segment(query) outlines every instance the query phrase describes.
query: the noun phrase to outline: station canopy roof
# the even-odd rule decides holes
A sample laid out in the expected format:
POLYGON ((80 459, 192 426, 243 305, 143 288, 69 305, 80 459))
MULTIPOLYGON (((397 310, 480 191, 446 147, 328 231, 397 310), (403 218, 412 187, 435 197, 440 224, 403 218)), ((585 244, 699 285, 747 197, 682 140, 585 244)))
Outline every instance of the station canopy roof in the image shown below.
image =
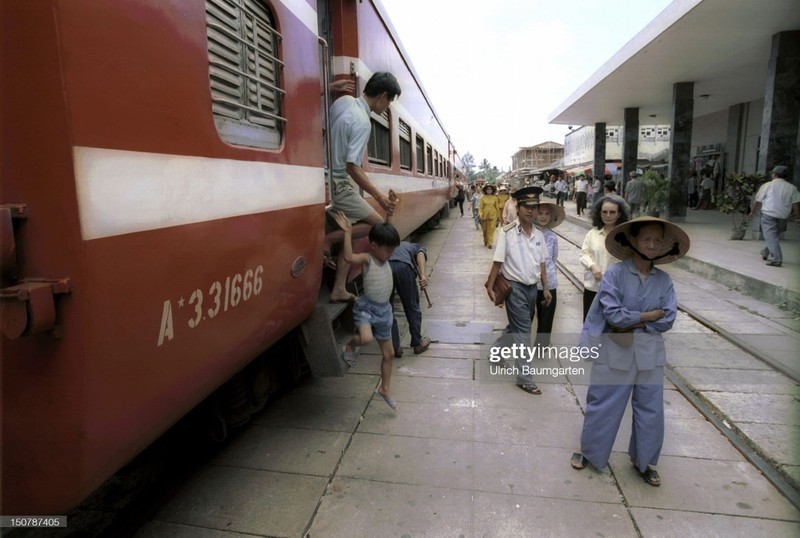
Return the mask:
POLYGON ((644 124, 671 124, 673 85, 678 82, 694 82, 694 118, 725 110, 730 106, 764 98, 773 34, 800 29, 800 2, 796 0, 675 0, 564 101, 549 117, 549 122, 556 124, 587 125, 604 122, 608 125, 623 125, 625 108, 639 108, 639 123, 644 124))

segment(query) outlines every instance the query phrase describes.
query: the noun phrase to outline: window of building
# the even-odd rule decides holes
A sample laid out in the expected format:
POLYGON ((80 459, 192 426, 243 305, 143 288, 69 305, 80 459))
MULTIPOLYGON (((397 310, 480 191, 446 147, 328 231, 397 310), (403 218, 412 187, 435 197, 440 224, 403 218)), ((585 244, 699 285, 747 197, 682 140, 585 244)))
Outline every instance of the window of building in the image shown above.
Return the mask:
POLYGON ((280 146, 283 132, 287 119, 281 116, 285 92, 282 88, 281 75, 284 64, 279 58, 279 44, 282 37, 275 29, 274 17, 267 7, 259 0, 206 0, 207 36, 212 112, 218 134, 226 142, 237 145, 274 149, 280 146))
POLYGON ((368 156, 369 162, 377 164, 387 165, 391 165, 390 123, 389 114, 389 109, 386 109, 380 117, 372 113, 371 122, 372 127, 368 147, 368 156))
POLYGON ((411 141, 411 129, 401 118, 399 121, 399 138, 400 160, 400 165, 401 169, 410 170, 412 166, 411 141))
POLYGON ((417 161, 416 170, 420 173, 424 173, 425 167, 424 144, 424 140, 418 134, 416 137, 416 157, 417 161))

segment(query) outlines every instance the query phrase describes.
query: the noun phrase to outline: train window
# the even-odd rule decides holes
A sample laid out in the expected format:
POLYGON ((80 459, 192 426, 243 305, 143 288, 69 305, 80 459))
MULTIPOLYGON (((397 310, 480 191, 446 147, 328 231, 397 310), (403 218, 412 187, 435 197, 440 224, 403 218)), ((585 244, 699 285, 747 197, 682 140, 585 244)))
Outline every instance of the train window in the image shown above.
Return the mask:
POLYGON ((378 164, 387 165, 391 165, 390 123, 389 111, 387 108, 380 117, 372 113, 371 122, 371 132, 368 147, 368 154, 369 162, 378 164))
POLYGON ((279 148, 286 120, 281 114, 285 92, 281 86, 283 62, 278 58, 279 41, 283 38, 276 30, 273 15, 260 0, 206 0, 206 13, 210 85, 212 101, 212 112, 218 133, 223 140, 231 144, 270 149, 279 148))
POLYGON ((429 176, 433 174, 433 157, 432 148, 430 144, 426 144, 426 159, 427 163, 426 172, 429 176))
POLYGON ((424 142, 423 138, 417 135, 416 138, 416 144, 417 172, 424 173, 425 168, 424 163, 425 163, 424 152, 424 142))
POLYGON ((409 126, 403 120, 399 120, 399 132, 400 164, 401 169, 410 170, 412 165, 411 146, 411 131, 409 126))
POLYGON ((434 150, 433 153, 433 174, 435 177, 439 176, 439 156, 438 151, 434 150))

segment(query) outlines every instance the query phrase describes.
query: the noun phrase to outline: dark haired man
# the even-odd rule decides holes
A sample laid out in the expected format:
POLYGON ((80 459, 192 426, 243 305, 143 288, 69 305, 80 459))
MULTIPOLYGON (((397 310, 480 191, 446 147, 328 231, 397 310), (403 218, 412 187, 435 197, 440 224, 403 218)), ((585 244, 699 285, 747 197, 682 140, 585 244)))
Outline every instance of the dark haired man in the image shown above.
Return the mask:
MULTIPOLYGON (((331 166, 333 189, 330 212, 332 216, 341 210, 352 224, 352 239, 366 237, 372 225, 384 222, 384 217, 371 207, 357 191, 358 186, 374 198, 387 215, 391 215, 396 208, 397 200, 381 192, 369 179, 361 165, 371 131, 370 112, 382 115, 402 92, 397 80, 391 73, 377 72, 368 81, 360 98, 345 95, 336 100, 330 109, 330 126, 331 166)), ((355 299, 345 288, 349 267, 340 253, 336 267, 336 275, 330 298, 331 302, 348 302, 355 299)), ((335 228, 325 236, 325 253, 326 263, 330 264, 330 246, 343 240, 344 235, 341 229, 335 228)))

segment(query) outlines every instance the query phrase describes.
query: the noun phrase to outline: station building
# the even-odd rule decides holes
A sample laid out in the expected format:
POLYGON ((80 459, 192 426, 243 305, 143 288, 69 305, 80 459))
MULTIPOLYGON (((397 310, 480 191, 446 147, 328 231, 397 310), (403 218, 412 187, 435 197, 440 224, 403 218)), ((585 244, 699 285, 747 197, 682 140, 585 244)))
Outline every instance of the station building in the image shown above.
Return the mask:
MULTIPOLYGON (((567 98, 549 117, 549 123, 591 127, 594 137, 592 167, 594 174, 603 175, 609 155, 609 125, 621 131, 621 173, 624 178, 640 164, 641 124, 669 128, 665 173, 670 181, 669 219, 684 220, 686 213, 686 179, 689 170, 713 163, 717 189, 723 189, 726 175, 733 172, 765 172, 778 164, 789 165, 794 185, 800 185, 800 153, 798 149, 798 129, 800 118, 800 9, 796 0, 771 0, 765 3, 748 0, 675 0, 567 98)), ((565 158, 571 153, 567 146, 565 158)))

